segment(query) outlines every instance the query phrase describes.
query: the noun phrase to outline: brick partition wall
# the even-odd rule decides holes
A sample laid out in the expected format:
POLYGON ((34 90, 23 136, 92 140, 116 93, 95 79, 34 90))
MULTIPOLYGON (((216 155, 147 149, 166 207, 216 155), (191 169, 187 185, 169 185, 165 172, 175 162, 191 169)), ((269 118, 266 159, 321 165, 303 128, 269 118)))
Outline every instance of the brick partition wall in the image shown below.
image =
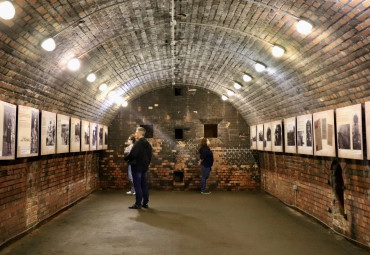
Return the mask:
POLYGON ((261 164, 261 185, 264 190, 280 199, 286 203, 295 206, 301 210, 315 217, 337 231, 370 247, 370 167, 368 161, 350 160, 287 154, 267 152, 260 152, 259 157, 261 164), (342 169, 342 173, 344 184, 344 212, 340 212, 339 203, 333 188, 333 172, 332 168, 333 160, 338 161, 342 169), (293 185, 297 186, 297 191, 293 190, 293 185))
POLYGON ((249 150, 249 128, 235 108, 227 102, 223 102, 219 96, 201 89, 193 90, 187 87, 182 87, 181 96, 175 96, 173 89, 160 89, 144 95, 130 103, 129 107, 121 110, 109 127, 109 138, 108 151, 104 152, 100 164, 100 179, 102 188, 111 189, 129 189, 129 184, 127 173, 127 164, 123 159, 123 153, 126 141, 129 135, 135 132, 136 127, 140 125, 154 125, 154 137, 148 139, 153 148, 153 157, 149 171, 149 183, 151 188, 165 190, 200 190, 200 182, 201 170, 197 163, 200 140, 204 135, 204 124, 218 124, 218 137, 210 139, 215 161, 211 174, 207 182, 209 189, 214 190, 253 190, 259 188, 260 178, 259 168, 256 160, 258 155, 249 150), (180 140, 175 140, 175 128, 184 129, 184 138, 180 140), (178 182, 174 181, 174 172, 183 172, 183 181, 178 182))
POLYGON ((19 159, 12 161, 2 161, 0 167, 0 246, 8 240, 35 226, 64 208, 89 194, 94 190, 98 188, 98 183, 99 152, 82 153, 64 154, 23 159, 19 159))

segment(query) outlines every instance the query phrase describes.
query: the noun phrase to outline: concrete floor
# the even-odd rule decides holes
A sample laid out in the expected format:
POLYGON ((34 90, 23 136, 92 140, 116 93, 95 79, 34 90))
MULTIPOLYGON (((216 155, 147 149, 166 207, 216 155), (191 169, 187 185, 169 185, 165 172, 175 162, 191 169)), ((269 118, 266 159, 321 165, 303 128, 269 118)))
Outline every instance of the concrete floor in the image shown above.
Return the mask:
POLYGON ((276 199, 263 193, 251 192, 215 192, 210 195, 204 195, 194 192, 169 192, 151 191, 150 209, 130 210, 126 207, 134 203, 134 197, 126 195, 123 191, 100 191, 94 193, 84 200, 25 237, 0 251, 0 255, 11 254, 44 255, 59 254, 87 254, 91 255, 100 254, 133 254, 198 255, 219 254, 236 255, 245 254, 262 255, 297 254, 302 255, 311 254, 315 255, 320 254, 330 255, 369 254, 366 250, 356 246, 305 216, 285 206, 276 199))

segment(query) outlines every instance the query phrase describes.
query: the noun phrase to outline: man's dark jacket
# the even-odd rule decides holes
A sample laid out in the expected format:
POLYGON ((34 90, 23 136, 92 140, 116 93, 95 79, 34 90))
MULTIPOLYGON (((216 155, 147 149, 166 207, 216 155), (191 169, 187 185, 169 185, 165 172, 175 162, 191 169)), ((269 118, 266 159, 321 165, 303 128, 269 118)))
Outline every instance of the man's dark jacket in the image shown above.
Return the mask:
POLYGON ((129 154, 123 158, 131 164, 132 171, 144 172, 148 170, 148 167, 150 163, 152 155, 152 148, 149 142, 144 138, 140 138, 140 139, 136 141, 131 150, 129 154))

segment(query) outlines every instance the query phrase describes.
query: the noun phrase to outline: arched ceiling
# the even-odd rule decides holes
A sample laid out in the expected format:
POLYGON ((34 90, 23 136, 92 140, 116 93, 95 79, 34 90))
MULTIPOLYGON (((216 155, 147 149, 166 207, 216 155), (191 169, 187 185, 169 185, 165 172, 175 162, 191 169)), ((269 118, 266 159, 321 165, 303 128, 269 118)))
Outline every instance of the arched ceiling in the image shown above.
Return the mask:
POLYGON ((110 0, 55 0, 51 1, 33 0, 13 0, 16 11, 14 19, 8 21, 0 19, 0 80, 1 100, 28 105, 109 124, 119 108, 107 100, 107 92, 115 90, 129 101, 160 87, 185 86, 195 86, 210 90, 220 95, 226 94, 226 89, 232 89, 237 93, 228 99, 250 124, 362 102, 370 100, 369 41, 369 11, 370 1, 330 0, 326 1, 266 0, 156 0, 110 0), (314 27, 310 35, 301 35, 296 29, 297 18, 309 19, 314 27), (40 47, 41 41, 52 36, 58 45, 54 51, 46 52, 40 47), (66 69, 66 62, 74 56, 81 60, 81 69, 73 73, 66 69), (282 45, 287 52, 280 58, 274 58, 271 53, 272 44, 282 45), (256 62, 264 63, 268 68, 260 74, 253 69, 256 62), (93 71, 98 79, 93 83, 86 82, 86 76, 93 71), (251 82, 245 83, 242 78, 244 72, 254 77, 251 82), (109 90, 101 93, 98 88, 101 83, 107 83, 109 90), (233 87, 234 81, 242 84, 243 88, 237 91, 233 87))

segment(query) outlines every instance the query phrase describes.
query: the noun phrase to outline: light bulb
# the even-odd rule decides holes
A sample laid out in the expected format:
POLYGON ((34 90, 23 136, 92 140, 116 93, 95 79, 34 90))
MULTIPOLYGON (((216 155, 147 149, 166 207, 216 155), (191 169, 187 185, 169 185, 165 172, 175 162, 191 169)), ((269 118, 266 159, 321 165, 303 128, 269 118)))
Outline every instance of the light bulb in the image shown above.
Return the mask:
POLYGON ((223 95, 221 96, 223 97, 221 97, 223 101, 225 101, 229 98, 227 96, 223 95))
POLYGON ((152 110, 154 108, 151 106, 149 106, 148 109, 152 110))
POLYGON ((299 20, 299 21, 296 26, 299 33, 306 35, 309 34, 312 30, 312 26, 313 28, 312 24, 307 21, 303 20, 299 20))
POLYGON ((243 87, 238 83, 235 82, 234 84, 234 88, 238 90, 243 87))
POLYGON ((252 80, 252 77, 249 75, 248 74, 244 74, 243 76, 243 80, 246 82, 248 82, 252 80))
POLYGON ((123 101, 122 105, 123 107, 127 107, 128 106, 128 102, 127 101, 123 101))
POLYGON ((114 101, 117 105, 121 105, 122 104, 124 99, 122 98, 124 97, 118 96, 114 98, 114 101))
POLYGON ((277 57, 281 57, 285 52, 285 49, 280 46, 276 45, 274 45, 272 49, 272 52, 273 56, 277 57))
POLYGON ((56 47, 56 46, 55 42, 53 38, 49 38, 45 40, 44 40, 41 45, 42 48, 47 51, 53 51, 56 47))
POLYGON ((255 66, 255 70, 258 72, 263 72, 266 68, 266 66, 264 64, 260 63, 256 63, 255 66))
POLYGON ((100 85, 99 88, 100 91, 105 91, 107 89, 107 85, 104 83, 100 85))
POLYGON ((12 3, 8 1, 5 1, 0 3, 0 16, 2 19, 9 20, 13 18, 15 14, 15 9, 12 3))
POLYGON ((94 73, 90 73, 87 77, 87 81, 92 82, 94 82, 96 79, 96 75, 94 73))
POLYGON ((71 59, 68 63, 67 66, 69 70, 74 71, 78 70, 80 67, 80 61, 76 58, 71 59))
POLYGON ((227 93, 229 96, 233 96, 235 94, 231 89, 230 91, 228 88, 227 93))

